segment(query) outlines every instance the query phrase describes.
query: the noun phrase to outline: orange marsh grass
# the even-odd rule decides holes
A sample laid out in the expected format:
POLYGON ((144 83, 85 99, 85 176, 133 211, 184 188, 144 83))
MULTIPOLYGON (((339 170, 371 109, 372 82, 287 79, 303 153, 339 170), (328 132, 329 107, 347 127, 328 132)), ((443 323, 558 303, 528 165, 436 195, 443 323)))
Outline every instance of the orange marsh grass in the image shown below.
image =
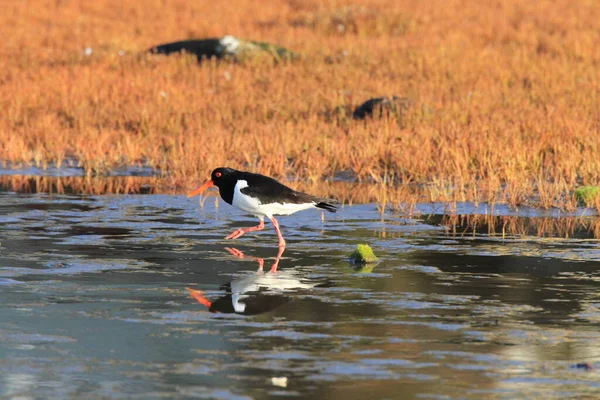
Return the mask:
POLYGON ((515 240, 522 239, 531 241, 534 237, 543 238, 549 241, 565 239, 596 240, 600 237, 600 222, 599 218, 579 217, 538 217, 532 218, 512 216, 476 215, 465 215, 448 214, 441 216, 437 216, 436 220, 431 222, 438 223, 448 228, 446 234, 455 237, 461 237, 476 236, 476 232, 499 238, 515 240))
POLYGON ((600 82, 598 68, 600 61, 600 7, 589 1, 535 1, 524 4, 516 0, 482 2, 386 0, 362 1, 275 1, 260 5, 248 0, 225 2, 147 2, 102 0, 95 2, 9 2, 0 17, 3 46, 0 69, 0 161, 43 166, 73 159, 91 175, 124 165, 146 164, 163 171, 156 190, 184 192, 201 182, 214 167, 225 165, 278 177, 296 187, 309 187, 316 194, 346 198, 350 193, 329 193, 331 186, 317 184, 341 171, 377 184, 364 199, 395 207, 420 201, 470 201, 571 209, 577 205, 570 192, 579 184, 597 184, 600 167, 600 82), (155 44, 184 39, 227 35, 277 43, 303 54, 298 62, 273 63, 262 59, 240 63, 197 62, 190 56, 153 57, 139 53, 155 44), (346 112, 371 97, 386 95, 408 96, 413 104, 399 119, 389 116, 378 120, 354 121, 346 112))

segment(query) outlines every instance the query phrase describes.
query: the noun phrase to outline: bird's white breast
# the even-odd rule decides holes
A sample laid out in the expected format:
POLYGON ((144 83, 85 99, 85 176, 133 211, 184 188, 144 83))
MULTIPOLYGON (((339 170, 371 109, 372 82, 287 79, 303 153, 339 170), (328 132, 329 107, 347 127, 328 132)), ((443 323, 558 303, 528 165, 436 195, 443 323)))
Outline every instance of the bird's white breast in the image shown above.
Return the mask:
POLYGON ((243 180, 238 180, 234 188, 234 193, 232 201, 232 205, 242 210, 253 214, 258 216, 261 215, 260 210, 260 201, 256 198, 246 195, 241 192, 241 189, 248 187, 247 181, 243 180))
POLYGON ((294 204, 288 203, 289 204, 276 203, 262 204, 259 199, 247 195, 241 192, 242 189, 249 186, 246 180, 240 180, 235 184, 232 205, 242 210, 257 216, 258 217, 266 216, 270 218, 274 215, 289 215, 298 211, 314 208, 315 203, 294 204))
POLYGON ((246 306, 244 300, 250 295, 246 293, 258 293, 263 288, 271 294, 283 294, 287 292, 299 289, 312 289, 319 283, 313 282, 302 282, 299 276, 291 272, 279 271, 276 273, 256 273, 244 278, 231 281, 232 303, 235 311, 239 313, 244 313, 246 306))

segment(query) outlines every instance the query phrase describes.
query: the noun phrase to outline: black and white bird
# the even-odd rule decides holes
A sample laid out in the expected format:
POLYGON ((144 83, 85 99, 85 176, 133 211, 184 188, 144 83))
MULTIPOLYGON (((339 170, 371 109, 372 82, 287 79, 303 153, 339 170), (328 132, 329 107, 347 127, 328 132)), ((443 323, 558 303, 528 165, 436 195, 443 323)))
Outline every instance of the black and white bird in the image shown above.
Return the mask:
POLYGON ((209 300, 202 291, 189 288, 185 288, 189 291, 191 297, 204 306, 212 313, 233 313, 245 315, 257 315, 271 311, 293 300, 293 295, 298 293, 307 292, 314 288, 332 286, 329 281, 319 281, 302 279, 294 269, 293 271, 263 272, 251 272, 243 276, 237 277, 228 283, 221 286, 221 290, 225 291, 224 295, 213 300, 209 300))
POLYGON ((257 231, 264 229, 264 217, 270 218, 278 236, 278 247, 285 247, 285 241, 280 231, 278 222, 273 216, 278 215, 288 215, 303 210, 314 208, 326 210, 330 212, 337 212, 337 201, 330 199, 326 199, 295 191, 271 178, 263 175, 235 170, 230 168, 220 167, 211 172, 211 178, 197 189, 189 193, 188 197, 198 195, 208 188, 214 186, 218 187, 222 200, 248 213, 256 216, 260 221, 258 225, 254 227, 237 229, 224 239, 236 239, 248 232, 257 231))
POLYGON ((332 285, 331 281, 306 277, 302 271, 298 269, 287 271, 277 271, 279 261, 284 251, 284 247, 279 247, 278 253, 269 271, 264 273, 264 259, 245 255, 239 250, 231 247, 225 249, 236 258, 252 258, 258 262, 258 271, 238 276, 226 284, 221 286, 221 290, 225 290, 226 294, 212 301, 207 299, 202 291, 186 287, 190 294, 197 302, 206 306, 209 311, 215 313, 234 313, 246 315, 256 315, 271 311, 291 301, 296 293, 305 292, 317 287, 328 287, 332 285))

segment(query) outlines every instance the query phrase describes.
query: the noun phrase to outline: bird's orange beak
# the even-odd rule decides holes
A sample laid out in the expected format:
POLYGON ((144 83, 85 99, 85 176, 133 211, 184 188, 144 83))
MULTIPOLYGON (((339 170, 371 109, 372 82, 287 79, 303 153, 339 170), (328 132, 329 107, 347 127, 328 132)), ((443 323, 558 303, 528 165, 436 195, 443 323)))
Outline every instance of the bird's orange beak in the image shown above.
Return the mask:
POLYGON ((195 190, 187 194, 187 196, 188 198, 193 196, 201 194, 203 191, 213 186, 214 186, 214 184, 213 180, 210 180, 206 182, 201 186, 195 190))
POLYGON ((203 293, 199 290, 195 290, 190 288, 186 288, 189 292, 191 297, 195 299, 198 303, 202 304, 209 309, 210 309, 212 303, 204 297, 203 293))

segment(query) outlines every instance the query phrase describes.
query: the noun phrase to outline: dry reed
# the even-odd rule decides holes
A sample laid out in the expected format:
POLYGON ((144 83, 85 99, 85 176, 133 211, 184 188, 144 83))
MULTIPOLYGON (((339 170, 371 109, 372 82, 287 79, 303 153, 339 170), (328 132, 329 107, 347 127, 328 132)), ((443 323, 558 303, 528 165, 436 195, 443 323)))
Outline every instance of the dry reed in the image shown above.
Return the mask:
MULTIPOLYGON (((358 197, 397 208, 423 201, 470 201, 573 209, 576 204, 571 193, 578 184, 597 185, 600 168, 599 104, 600 8, 591 0, 488 1, 484 2, 387 0, 344 1, 278 0, 258 5, 255 1, 204 2, 111 0, 55 2, 35 1, 5 3, 0 18, 0 33, 4 39, 0 67, 0 161, 42 167, 74 158, 89 176, 118 166, 144 164, 159 169, 163 175, 155 182, 157 191, 184 192, 205 179, 212 168, 225 165, 276 176, 296 187, 309 187, 317 194, 341 197, 354 193, 331 193, 332 186, 316 184, 343 172, 360 181, 376 182, 369 194, 358 197), (174 40, 222 36, 226 34, 283 45, 304 55, 296 62, 273 63, 260 59, 236 64, 211 62, 198 65, 191 56, 148 56, 139 54, 150 46, 174 40), (375 120, 353 121, 347 112, 368 98, 389 95, 409 96, 413 105, 399 119, 390 116, 375 120)), ((108 186, 90 187, 91 192, 116 190, 108 186)))

